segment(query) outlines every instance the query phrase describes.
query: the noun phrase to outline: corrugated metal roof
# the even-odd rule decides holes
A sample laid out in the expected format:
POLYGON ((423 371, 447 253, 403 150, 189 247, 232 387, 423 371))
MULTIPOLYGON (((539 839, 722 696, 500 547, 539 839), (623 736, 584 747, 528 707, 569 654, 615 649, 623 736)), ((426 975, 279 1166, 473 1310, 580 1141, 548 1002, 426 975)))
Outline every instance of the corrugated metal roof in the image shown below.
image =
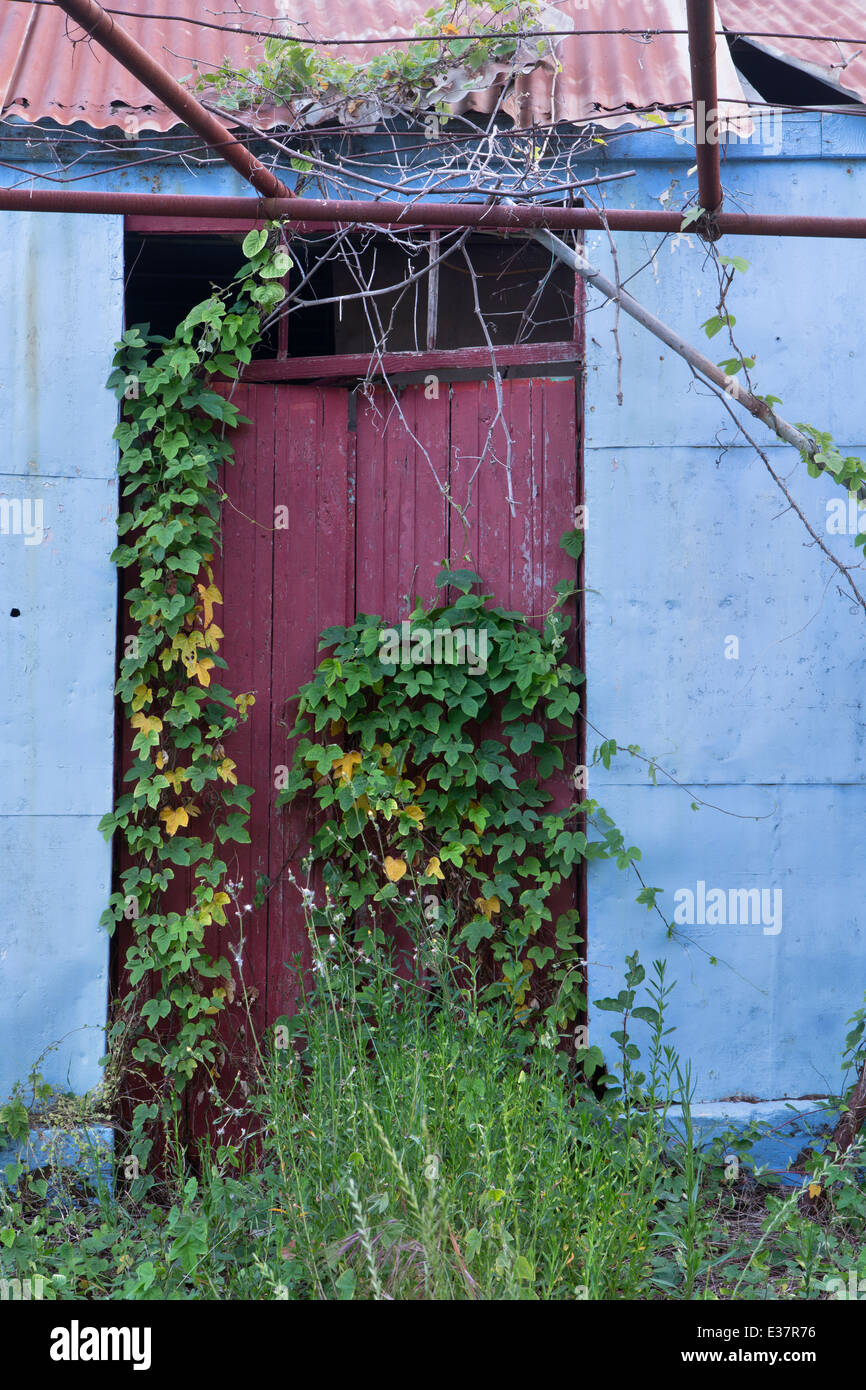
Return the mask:
MULTIPOLYGON (((805 0, 751 0, 716 0, 724 27, 730 32, 741 30, 756 30, 774 33, 799 34, 819 33, 829 37, 866 35, 866 16, 862 0, 821 0, 820 6, 805 0)), ((765 52, 784 61, 793 63, 848 96, 855 95, 862 101, 866 99, 866 45, 821 43, 797 39, 750 38, 748 42, 765 52)))
MULTIPOLYGON (((579 0, 557 0, 546 15, 551 27, 573 29, 575 33, 557 41, 558 74, 549 62, 519 76, 501 109, 520 124, 584 120, 597 115, 611 125, 624 124, 629 117, 610 115, 634 108, 687 103, 691 93, 686 35, 627 36, 584 32, 645 24, 647 30, 685 28, 685 0, 606 0, 602 7, 579 0)), ((139 82, 54 7, 7 0, 0 7, 0 91, 3 113, 34 121, 46 117, 65 125, 81 120, 96 129, 122 125, 126 116, 135 114, 140 129, 165 131, 180 124, 139 82)), ((136 11, 117 20, 179 79, 197 64, 206 72, 228 57, 237 65, 253 63, 262 52, 262 41, 230 30, 270 27, 322 38, 337 36, 391 38, 408 33, 423 16, 430 0, 257 0, 235 21, 216 10, 203 10, 199 0, 116 0, 119 9, 136 11), (190 21, 206 19, 225 24, 225 29, 203 27, 190 21)), ((717 0, 717 11, 728 32, 757 29, 793 33, 855 34, 866 25, 858 0, 762 0, 717 0)), ((847 94, 866 100, 866 47, 793 39, 749 39, 765 52, 801 67, 847 94)), ((489 65, 472 91, 457 72, 451 91, 454 111, 491 112, 499 101, 505 69, 489 65)), ((743 100, 743 91, 725 44, 718 44, 718 76, 721 104, 743 100)), ((369 47, 329 45, 334 56, 356 59, 383 51, 381 45, 369 47)), ((333 108, 319 103, 294 114, 310 124, 333 119, 333 108)), ((262 125, 272 124, 287 112, 260 113, 262 125)), ((372 111, 366 107, 355 112, 356 123, 367 122, 372 111)))
MULTIPOLYGON (((607 113, 687 102, 691 97, 687 37, 657 34, 653 39, 583 33, 592 28, 617 28, 645 24, 648 29, 685 28, 685 0, 606 0, 603 6, 585 4, 587 0, 560 0, 551 8, 552 28, 574 27, 574 34, 558 41, 557 54, 563 70, 556 75, 549 64, 519 77, 501 109, 521 124, 580 120, 607 113)), ((0 8, 0 89, 3 113, 31 120, 50 118, 64 125, 82 121, 95 128, 122 126, 126 115, 136 115, 141 130, 167 130, 180 123, 129 73, 95 44, 84 41, 82 31, 54 7, 5 1, 0 8)), ((205 72, 228 57, 237 65, 253 63, 262 50, 261 40, 191 24, 192 19, 215 18, 219 11, 203 10, 200 0, 114 0, 119 9, 138 11, 136 17, 118 16, 118 22, 180 79, 190 72, 195 60, 205 72), (153 17, 171 9, 175 17, 153 17)), ((281 23, 294 33, 305 30, 313 37, 395 37, 409 33, 428 7, 430 0, 257 0, 236 24, 220 14, 220 21, 237 28, 264 28, 261 15, 273 15, 275 33, 281 23)), ((501 93, 495 68, 484 73, 484 88, 470 92, 455 90, 455 110, 492 111, 501 93)), ((742 100, 743 93, 725 44, 719 44, 719 89, 721 99, 742 100)), ((343 47, 328 45, 334 56, 357 58, 382 48, 343 47)), ((802 1, 787 6, 789 11, 810 8, 802 1)), ((750 8, 725 2, 725 10, 750 8)), ((605 123, 621 124, 625 118, 616 116, 605 123)), ((262 124, 274 124, 274 112, 262 124)))

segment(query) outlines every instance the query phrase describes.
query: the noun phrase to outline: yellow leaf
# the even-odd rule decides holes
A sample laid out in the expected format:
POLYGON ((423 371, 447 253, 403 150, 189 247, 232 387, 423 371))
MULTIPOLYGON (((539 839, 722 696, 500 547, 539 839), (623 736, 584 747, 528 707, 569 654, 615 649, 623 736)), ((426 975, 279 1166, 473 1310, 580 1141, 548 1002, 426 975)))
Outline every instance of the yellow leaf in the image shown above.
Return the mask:
POLYGON ((205 643, 204 633, 197 629, 186 633, 180 631, 174 638, 171 644, 170 651, 179 653, 183 662, 188 666, 196 660, 197 648, 205 643))
POLYGON ((429 859, 425 872, 425 877, 433 877, 439 880, 443 880, 444 878, 439 858, 434 856, 429 859))
POLYGON ((255 696, 251 693, 246 693, 236 696, 236 705, 241 715, 245 715, 248 708, 255 704, 255 696))
POLYGON ((186 769, 182 768, 178 768, 173 771, 165 771, 163 774, 173 789, 176 794, 180 794, 181 784, 186 778, 186 769))
POLYGON ((407 865, 405 861, 401 859, 396 859, 390 856, 386 856, 384 860, 384 866, 387 877, 390 882, 397 882, 404 876, 407 871, 407 865))
POLYGON ((212 658, 208 657, 203 657, 194 664, 189 666, 190 675, 194 676, 202 686, 210 686, 210 671, 214 666, 214 662, 212 658))
POLYGON ((188 802, 181 806, 164 808, 160 813, 160 819, 165 821, 168 835, 172 837, 179 827, 188 825, 191 816, 197 816, 199 812, 198 807, 188 802))
POLYGON ((224 632, 214 623, 210 623, 204 632, 205 644, 210 650, 216 650, 220 641, 224 636, 224 632))
POLYGON ((189 825, 189 815, 187 810, 182 806, 178 807, 166 808, 160 813, 160 818, 165 821, 167 832, 169 837, 173 837, 179 827, 189 825))
POLYGON ((153 732, 160 732, 164 726, 162 722, 157 716, 148 716, 142 713, 136 713, 130 721, 132 727, 137 729, 146 734, 153 732))
POLYGON ((237 778, 234 772, 236 764, 232 759, 225 757, 217 768, 218 775, 223 781, 237 786, 237 778))
POLYGON ((418 805, 411 805, 403 808, 403 814, 410 818, 420 826, 423 826, 425 812, 418 805))
POLYGON ((494 896, 488 899, 483 897, 479 897, 474 900, 475 905, 482 914, 490 921, 493 915, 500 912, 500 902, 498 897, 494 896))
POLYGON ((144 684, 139 684, 135 689, 133 693, 132 710, 136 711, 140 710, 152 700, 152 690, 144 684))
POLYGON ((459 29, 452 23, 448 23, 441 27, 440 33, 445 34, 456 36, 459 35, 459 29))
POLYGON ((815 1181, 809 1182, 808 1191, 809 1197, 813 1199, 820 1195, 822 1188, 821 1184, 815 1181))
POLYGON ((155 763, 158 770, 162 770, 166 765, 168 758, 163 750, 159 749, 156 755, 155 763))
POLYGON ((362 763, 362 754, 357 751, 352 751, 334 760, 332 764, 332 771, 339 773, 340 780, 350 784, 353 777, 355 768, 362 763))
POLYGON ((222 600, 220 592, 212 583, 207 587, 199 583, 196 587, 202 601, 204 613, 204 625, 206 629, 213 621, 213 608, 214 604, 222 605, 222 600))
POLYGON ((231 901, 229 895, 225 893, 216 893, 210 905, 214 920, 221 925, 226 925, 226 916, 223 907, 231 901))

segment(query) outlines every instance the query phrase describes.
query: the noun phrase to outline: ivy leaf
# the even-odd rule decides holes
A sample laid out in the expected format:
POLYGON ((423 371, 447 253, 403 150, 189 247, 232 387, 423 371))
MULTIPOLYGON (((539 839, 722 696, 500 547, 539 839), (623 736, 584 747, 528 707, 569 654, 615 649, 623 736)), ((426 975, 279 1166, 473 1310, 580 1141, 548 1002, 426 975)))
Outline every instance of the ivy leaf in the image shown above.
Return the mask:
POLYGON ((719 261, 722 265, 731 266, 741 273, 745 273, 749 268, 751 263, 742 257, 736 256, 731 256, 720 254, 719 261))
POLYGON ((192 676, 199 681, 202 686, 206 687, 210 685, 210 670, 216 665, 212 657, 203 657, 188 664, 187 668, 192 676))
POLYGON ((584 544, 584 536, 582 530, 574 529, 563 533, 560 542, 560 547, 572 558, 577 560, 583 552, 584 544))
POLYGON ((152 690, 144 684, 139 684, 133 692, 133 697, 131 707, 134 712, 142 709, 145 705, 150 703, 152 699, 152 690))
POLYGON ((285 251, 280 250, 275 255, 269 265, 263 266, 259 272, 262 279, 281 279, 287 274, 293 263, 291 259, 285 251))
POLYGON ((242 252, 249 260, 265 247, 267 240, 267 231, 264 229, 252 229, 245 237, 242 243, 242 252))
POLYGON ((246 815, 242 812, 234 812, 227 817, 226 822, 217 826, 216 833, 221 843, 231 840, 246 844, 252 841, 246 825, 246 815))
POLYGON ((482 940, 492 937, 494 929, 489 919, 483 915, 479 915, 468 922, 461 934, 461 939, 469 946, 470 950, 475 951, 482 940))
POLYGON ((136 713, 130 721, 131 727, 139 730, 148 737, 151 733, 159 734, 164 727, 162 720, 155 716, 148 716, 142 713, 136 713))
POLYGON ((213 619, 213 606, 217 604, 222 606, 223 601, 219 589, 212 583, 207 586, 199 583, 195 586, 202 602, 204 625, 205 629, 211 626, 213 619))
POLYGON ((445 568, 437 575, 435 581, 437 589, 450 586, 458 589, 465 594, 475 584, 481 584, 481 577, 475 572, 466 568, 455 570, 445 568))
POLYGON ((390 856, 386 856, 384 860, 384 866, 386 875, 389 881, 393 883, 397 882, 407 873, 407 865, 405 860, 390 856))
POLYGON ((225 757, 220 763, 217 768, 217 772, 220 779, 224 782, 236 785, 238 780, 234 771, 236 764, 232 759, 225 757))
POLYGON ((711 339, 719 333, 723 327, 727 326, 732 327, 736 324, 736 317, 730 314, 714 315, 707 319, 701 326, 703 327, 707 337, 711 339))
POLYGON ((165 822, 168 836, 173 837, 179 828, 188 826, 191 815, 198 815, 198 810, 194 805, 189 804, 176 807, 166 807, 160 813, 160 819, 165 822))
POLYGON ((700 207, 694 207, 684 214, 679 231, 685 231, 691 225, 704 215, 705 210, 700 207))
POLYGON ((510 738, 512 751, 518 756, 528 753, 535 743, 543 740, 544 735, 540 726, 533 721, 524 726, 512 725, 506 731, 510 738))

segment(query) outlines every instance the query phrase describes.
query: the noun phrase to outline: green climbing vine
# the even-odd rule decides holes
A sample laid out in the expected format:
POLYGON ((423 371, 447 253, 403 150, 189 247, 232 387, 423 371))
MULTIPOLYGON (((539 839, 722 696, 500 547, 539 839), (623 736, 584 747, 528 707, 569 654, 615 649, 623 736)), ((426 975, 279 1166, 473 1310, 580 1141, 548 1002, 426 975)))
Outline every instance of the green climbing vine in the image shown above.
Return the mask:
MULTIPOLYGON (((220 67, 195 77, 196 90, 209 92, 225 110, 258 109, 265 99, 279 104, 301 100, 315 119, 316 109, 354 121, 370 116, 368 102, 375 100, 376 112, 411 113, 428 109, 445 119, 461 81, 479 87, 481 69, 487 64, 533 67, 546 56, 556 68, 550 39, 539 32, 546 9, 540 0, 449 0, 426 11, 423 20, 412 27, 417 40, 403 47, 389 46, 371 58, 356 62, 334 58, 326 49, 295 38, 273 36, 265 39, 263 60, 250 69, 234 67, 227 59, 220 67)), ((555 27, 562 27, 562 19, 554 12, 555 27)))
MULTIPOLYGON (((320 646, 333 649, 299 693, 292 762, 278 769, 279 805, 310 796, 316 806, 310 858, 321 866, 325 900, 306 889, 314 924, 324 934, 349 921, 362 959, 407 937, 415 963, 461 951, 489 999, 506 998, 527 1042, 541 1034, 567 1036, 586 1005, 578 913, 571 907, 554 918, 550 902, 581 861, 615 856, 622 869, 639 857, 598 804, 578 797, 556 810, 545 781, 558 771, 568 789, 573 771, 565 766, 564 748, 574 737, 583 674, 565 658, 565 635, 570 621, 562 606, 574 587, 563 582, 539 632, 524 615, 494 605, 474 571, 442 569, 436 584, 457 596, 429 610, 418 602, 408 620, 393 630, 379 617, 360 614, 352 625, 324 631, 320 646), (587 823, 600 833, 588 840, 587 823)), ((657 890, 643 888, 638 900, 652 907, 657 890)), ((590 1069, 602 1061, 578 1049, 590 1069)))
MULTIPOLYGON (((234 992, 229 962, 212 957, 206 946, 207 928, 226 924, 231 897, 220 846, 250 841, 246 825, 252 788, 240 784, 223 742, 246 717, 253 695, 234 695, 214 680, 214 671, 226 665, 219 649, 223 634, 213 616, 223 599, 214 581, 213 561, 219 541, 221 491, 218 470, 233 457, 227 434, 241 419, 237 407, 211 385, 214 377, 237 379, 240 364, 248 363, 264 317, 285 295, 280 280, 291 265, 277 229, 250 231, 242 245, 246 260, 227 291, 217 291, 190 311, 170 340, 148 335, 146 326, 129 327, 118 346, 109 382, 123 405, 116 433, 123 500, 113 563, 135 578, 125 596, 134 629, 125 640, 116 690, 133 736, 125 789, 99 826, 107 838, 121 834, 130 860, 102 921, 112 932, 125 917, 134 934, 124 963, 136 1009, 114 1026, 112 1041, 129 1028, 132 1059, 155 1067, 166 1080, 170 1108, 199 1066, 212 1067, 218 1056, 216 1021, 234 992), (164 911, 161 903, 179 868, 191 870, 192 894, 183 911, 164 911)), ((141 1118, 156 1118, 155 1102, 141 1118)))

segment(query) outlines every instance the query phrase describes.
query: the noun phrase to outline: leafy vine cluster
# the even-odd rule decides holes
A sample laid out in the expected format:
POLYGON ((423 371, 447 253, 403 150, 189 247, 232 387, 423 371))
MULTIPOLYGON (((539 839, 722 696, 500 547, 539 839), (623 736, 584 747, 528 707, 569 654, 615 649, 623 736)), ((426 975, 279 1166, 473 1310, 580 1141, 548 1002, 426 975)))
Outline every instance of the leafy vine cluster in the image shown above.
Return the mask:
POLYGON ((121 542, 110 557, 135 579, 125 596, 134 630, 125 640, 116 690, 131 734, 132 761, 124 776, 128 785, 99 826, 107 838, 122 835, 129 861, 101 921, 113 932, 124 918, 131 924, 133 939, 124 962, 136 1007, 113 1025, 111 1043, 131 1028, 131 1055, 136 1062, 153 1065, 168 1082, 165 1092, 171 1109, 198 1066, 212 1067, 218 1056, 217 1019, 234 993, 230 964, 209 954, 204 940, 209 926, 226 924, 231 887, 221 845, 250 842, 247 824, 251 787, 240 784, 223 742, 247 716, 252 694, 234 695, 214 680, 214 672, 226 666, 214 610, 223 603, 212 570, 220 526, 220 470, 233 456, 226 432, 242 421, 236 406, 214 387, 214 378, 236 379, 260 335, 262 319, 285 295, 281 280, 291 265, 277 229, 251 231, 242 243, 245 260, 230 287, 211 296, 191 310, 170 340, 148 335, 137 325, 123 333, 108 383, 122 403, 122 419, 114 433, 119 445, 119 472, 125 506, 117 521, 121 542), (192 895, 183 911, 165 911, 161 904, 180 867, 191 871, 192 895))
MULTIPOLYGON (((544 782, 564 765, 563 748, 573 736, 582 674, 562 658, 568 619, 562 608, 574 585, 561 584, 542 631, 473 590, 480 581, 471 571, 443 569, 439 582, 455 593, 454 601, 410 615, 411 643, 468 630, 484 634, 483 662, 417 665, 379 650, 381 620, 361 615, 350 628, 328 630, 321 640, 333 650, 301 692, 296 741, 277 804, 307 795, 320 813, 310 851, 324 866, 326 902, 312 911, 320 926, 346 919, 369 946, 384 947, 402 927, 418 949, 454 944, 480 973, 489 995, 510 998, 516 1027, 528 1039, 570 1027, 586 1005, 577 913, 571 908, 552 920, 550 900, 581 860, 614 856, 623 868, 639 856, 596 803, 580 799, 554 812, 544 782), (584 817, 601 830, 600 839, 587 840, 584 817)), ((281 300, 290 263, 277 228, 249 232, 242 245, 246 260, 227 292, 216 291, 188 314, 170 340, 154 337, 140 324, 124 332, 109 380, 123 407, 116 433, 123 498, 113 562, 135 580, 125 597, 134 631, 125 640, 116 689, 132 739, 125 787, 99 826, 107 838, 121 835, 128 860, 102 921, 113 932, 124 919, 133 933, 124 963, 129 989, 109 1040, 127 1040, 133 1060, 162 1076, 163 1116, 176 1113, 187 1084, 201 1067, 212 1073, 220 1058, 219 1018, 236 993, 230 963, 207 949, 208 928, 226 925, 233 889, 221 847, 249 841, 248 816, 252 787, 241 784, 224 744, 253 704, 253 693, 234 695, 214 678, 225 663, 215 611, 224 602, 213 578, 223 496, 219 472, 233 457, 228 433, 243 419, 214 379, 236 380, 260 335, 263 320, 281 300), (178 869, 190 872, 191 891, 185 907, 166 907, 178 869)), ((146 1125, 160 1113, 156 1101, 136 1111, 133 1151, 143 1162, 151 1148, 146 1125)), ((562 540, 576 558, 583 538, 575 531, 562 540)))
MULTIPOLYGON (((250 69, 236 67, 227 60, 218 68, 196 77, 197 90, 209 92, 226 111, 290 103, 311 126, 330 118, 356 124, 394 115, 427 111, 447 119, 450 104, 466 92, 485 86, 483 70, 488 64, 491 82, 497 69, 529 70, 545 59, 557 68, 550 39, 543 35, 547 7, 539 0, 447 0, 429 9, 412 31, 418 40, 403 47, 389 47, 362 61, 337 59, 325 49, 294 38, 275 36, 265 39, 263 60, 250 69)), ((563 28, 562 17, 554 11, 555 28, 563 28)))
MULTIPOLYGON (((569 618, 562 606, 575 587, 563 581, 540 632, 524 616, 493 604, 491 594, 473 592, 482 582, 472 570, 442 568, 436 586, 455 598, 428 609, 419 602, 398 633, 376 616, 360 614, 352 625, 324 631, 321 645, 332 650, 299 693, 292 763, 285 768, 277 804, 312 797, 317 809, 310 859, 319 865, 326 901, 312 911, 313 922, 324 935, 350 921, 361 961, 401 940, 408 943, 409 967, 434 980, 438 964, 460 952, 488 1000, 506 1000, 523 1041, 571 1042, 588 1071, 601 1064, 574 1032, 586 1003, 579 915, 572 906, 553 917, 557 890, 570 884, 580 862, 614 856, 622 869, 640 856, 597 803, 574 796, 560 809, 553 809, 549 779, 559 772, 562 786, 574 786, 565 754, 574 734, 584 675, 564 657, 569 618), (588 840, 588 823, 601 833, 588 840)), ((652 907, 658 890, 643 888, 637 900, 652 907)), ((577 531, 562 538, 573 554, 577 531)))

